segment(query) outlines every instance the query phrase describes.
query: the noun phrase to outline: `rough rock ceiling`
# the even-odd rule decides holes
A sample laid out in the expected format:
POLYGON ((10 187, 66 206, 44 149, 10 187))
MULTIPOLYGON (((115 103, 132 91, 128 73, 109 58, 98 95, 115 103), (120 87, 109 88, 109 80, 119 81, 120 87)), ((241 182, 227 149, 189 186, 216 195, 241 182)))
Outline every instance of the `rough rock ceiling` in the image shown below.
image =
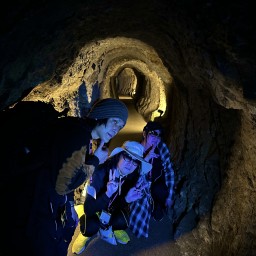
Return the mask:
MULTIPOLYGON (((34 88, 25 98, 28 100, 42 100, 53 103, 60 111, 67 107, 67 98, 70 111, 70 115, 75 115, 85 109, 89 108, 91 103, 99 97, 117 97, 121 94, 132 95, 132 88, 129 83, 125 84, 129 79, 129 75, 124 79, 118 79, 121 73, 129 68, 135 71, 135 78, 137 73, 144 77, 143 82, 147 81, 147 86, 144 86, 145 90, 144 95, 139 95, 145 102, 138 102, 138 107, 142 115, 146 117, 159 108, 165 110, 166 106, 165 88, 170 87, 172 80, 170 74, 153 48, 138 40, 129 38, 116 37, 94 42, 85 45, 80 51, 77 57, 72 64, 62 76, 60 82, 45 81, 34 88), (84 105, 76 103, 81 103, 81 97, 82 87, 86 92, 83 98, 84 105)), ((141 87, 142 83, 135 86, 141 87)), ((136 97, 136 93, 134 93, 133 97, 136 97)))

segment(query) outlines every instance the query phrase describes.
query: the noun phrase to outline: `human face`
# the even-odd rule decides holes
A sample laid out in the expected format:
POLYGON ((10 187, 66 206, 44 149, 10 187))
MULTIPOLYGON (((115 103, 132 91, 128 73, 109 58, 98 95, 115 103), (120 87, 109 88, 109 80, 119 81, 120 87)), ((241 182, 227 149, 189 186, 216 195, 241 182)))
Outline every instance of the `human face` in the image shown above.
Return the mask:
POLYGON ((159 130, 152 130, 154 131, 149 131, 146 138, 146 142, 149 147, 151 146, 156 147, 161 140, 161 131, 159 130))
POLYGON ((100 138, 104 143, 108 143, 124 126, 125 124, 123 120, 119 118, 109 118, 106 124, 102 124, 98 126, 94 129, 94 139, 96 139, 100 138))
POLYGON ((117 166, 121 174, 121 175, 125 176, 131 173, 140 165, 140 161, 134 158, 129 154, 127 152, 123 152, 120 156, 117 166))

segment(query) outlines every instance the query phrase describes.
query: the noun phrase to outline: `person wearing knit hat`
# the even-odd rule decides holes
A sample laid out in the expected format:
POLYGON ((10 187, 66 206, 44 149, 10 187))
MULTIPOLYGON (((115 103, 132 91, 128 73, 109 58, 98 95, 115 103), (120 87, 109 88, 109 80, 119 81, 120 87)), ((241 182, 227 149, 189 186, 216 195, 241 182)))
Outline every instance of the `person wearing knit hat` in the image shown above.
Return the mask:
POLYGON ((128 110, 125 104, 121 101, 116 99, 110 98, 106 98, 95 102, 87 116, 87 117, 98 120, 99 119, 114 118, 112 117, 119 118, 125 123, 126 123, 128 116, 128 110))
POLYGON ((93 120, 94 125, 96 122, 96 125, 92 133, 95 139, 100 139, 102 142, 107 143, 125 126, 128 116, 128 110, 125 104, 121 101, 117 99, 110 98, 101 99, 96 101, 87 115, 88 119, 93 120))
POLYGON ((31 253, 38 256, 51 255, 66 256, 68 251, 68 247, 78 223, 78 217, 74 208, 74 194, 76 190, 90 179, 95 169, 98 165, 103 163, 108 157, 108 149, 104 146, 125 126, 128 116, 128 110, 124 103, 117 99, 108 98, 99 100, 93 104, 86 118, 68 116, 57 119, 55 123, 50 128, 43 131, 42 138, 45 138, 44 143, 44 148, 42 148, 42 143, 35 146, 31 152, 31 159, 34 155, 36 160, 39 164, 28 166, 28 170, 39 177, 36 177, 33 199, 31 199, 31 209, 25 209, 30 211, 27 230, 28 238, 32 243, 31 253))

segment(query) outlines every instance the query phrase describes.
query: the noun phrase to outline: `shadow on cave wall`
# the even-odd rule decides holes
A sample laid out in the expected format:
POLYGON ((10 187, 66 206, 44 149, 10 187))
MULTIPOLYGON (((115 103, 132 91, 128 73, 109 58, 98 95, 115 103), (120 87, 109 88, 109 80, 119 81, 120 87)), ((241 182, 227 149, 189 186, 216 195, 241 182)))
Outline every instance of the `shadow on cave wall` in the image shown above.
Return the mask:
POLYGON ((233 145, 240 135, 241 123, 241 119, 239 110, 227 109, 215 103, 207 92, 200 91, 191 92, 190 96, 176 92, 176 95, 172 96, 172 103, 169 107, 170 113, 171 126, 169 130, 168 138, 173 160, 175 164, 176 182, 175 188, 174 205, 172 214, 173 218, 174 238, 176 239, 196 228, 200 219, 206 215, 211 215, 215 200, 227 175, 227 170, 229 166, 229 159, 233 149, 233 145), (174 137, 178 134, 184 134, 182 141, 180 136, 174 137), (181 151, 172 151, 173 148, 181 151), (176 107, 180 105, 179 111, 176 107), (194 108, 189 108, 190 104, 194 108))

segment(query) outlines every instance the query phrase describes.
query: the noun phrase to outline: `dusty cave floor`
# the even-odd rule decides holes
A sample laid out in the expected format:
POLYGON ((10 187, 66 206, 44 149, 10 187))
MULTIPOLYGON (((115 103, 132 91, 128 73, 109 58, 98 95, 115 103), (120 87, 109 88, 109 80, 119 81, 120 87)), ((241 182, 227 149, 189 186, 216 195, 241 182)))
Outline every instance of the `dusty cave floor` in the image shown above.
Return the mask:
MULTIPOLYGON (((173 237, 172 222, 168 216, 165 216, 162 221, 158 222, 151 219, 150 224, 149 238, 136 238, 129 229, 126 230, 129 235, 131 240, 128 244, 124 245, 123 244, 113 245, 107 243, 96 236, 95 238, 91 240, 84 251, 79 255, 84 256, 152 256, 150 255, 159 256, 181 256, 177 246, 175 244, 173 237)), ((71 252, 72 245, 75 239, 79 233, 79 226, 78 226, 73 237, 73 239, 69 247, 68 256, 72 256, 76 255, 71 252)))

